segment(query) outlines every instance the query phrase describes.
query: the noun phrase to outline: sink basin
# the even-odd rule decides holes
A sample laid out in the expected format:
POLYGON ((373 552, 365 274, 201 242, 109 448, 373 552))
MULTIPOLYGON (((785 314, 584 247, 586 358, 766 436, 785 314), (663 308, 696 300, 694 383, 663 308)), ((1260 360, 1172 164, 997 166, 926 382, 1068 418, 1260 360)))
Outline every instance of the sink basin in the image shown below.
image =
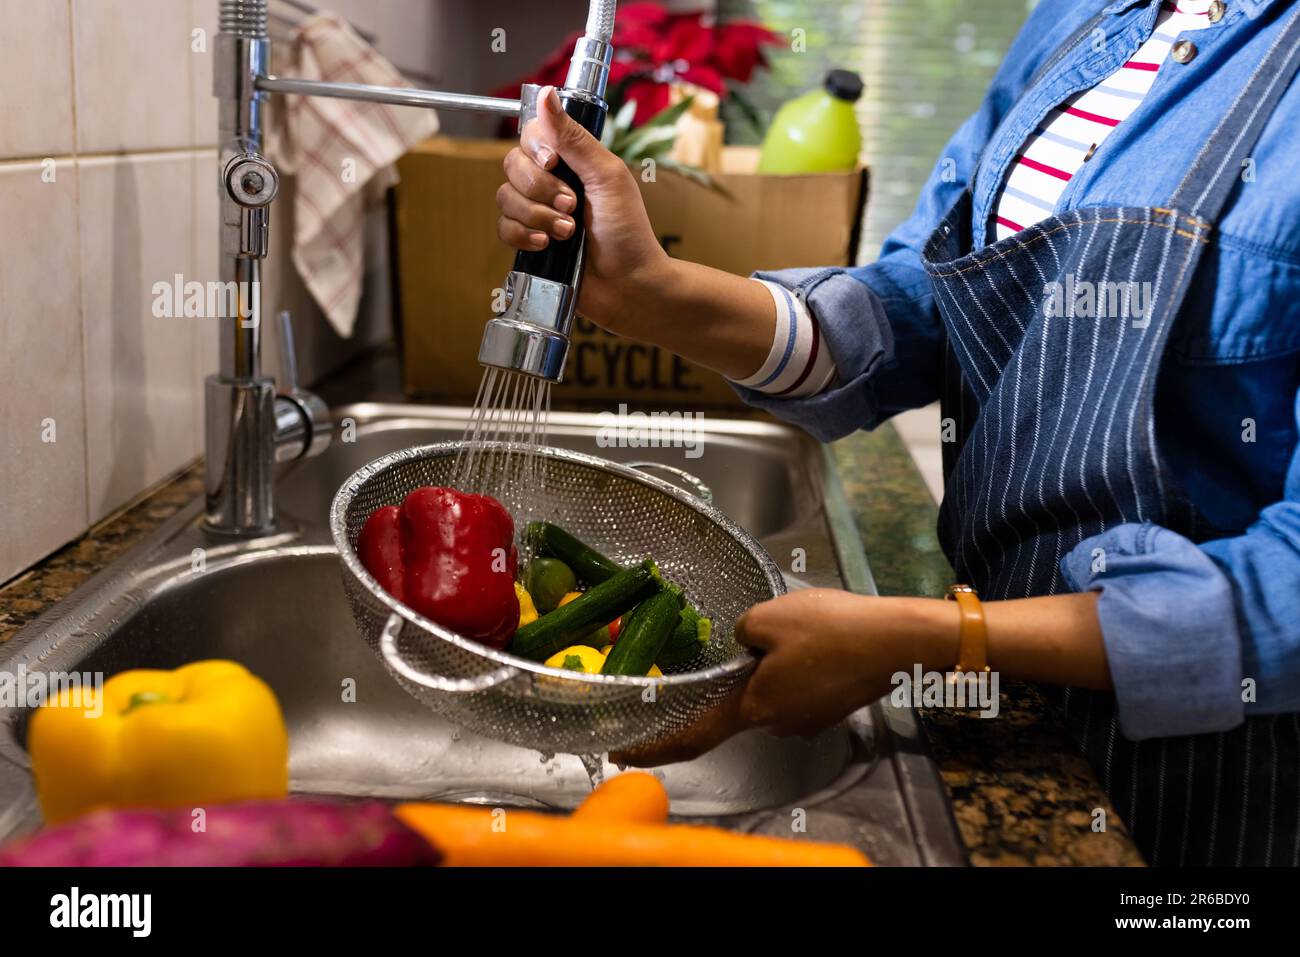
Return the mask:
MULTIPOLYGON (((815 454, 817 445, 800 433, 756 422, 704 422, 705 437, 698 458, 688 458, 681 449, 604 447, 600 440, 601 417, 588 414, 552 413, 548 444, 620 462, 651 461, 684 469, 711 487, 717 507, 759 539, 785 528, 819 509, 819 476, 808 464, 809 446, 815 454), (788 444, 795 435, 802 441, 788 444)), ((309 523, 319 523, 327 514, 335 492, 353 472, 386 453, 407 447, 461 439, 464 431, 464 414, 430 415, 425 407, 413 406, 395 416, 359 427, 354 442, 336 442, 323 456, 291 467, 280 486, 279 511, 309 523)), ((656 473, 657 477, 673 480, 670 474, 656 473)))
MULTIPOLYGON (((364 404, 338 410, 341 436, 322 457, 288 466, 277 485, 282 531, 252 543, 213 538, 200 527, 197 501, 120 560, 0 647, 0 668, 112 674, 139 667, 168 668, 212 656, 238 660, 269 683, 279 697, 289 729, 291 786, 295 792, 407 799, 433 798, 500 805, 572 808, 591 790, 588 772, 576 756, 540 754, 487 739, 453 726, 404 693, 359 638, 347 606, 338 561, 328 536, 327 509, 338 487, 354 470, 385 453, 408 446, 461 438, 468 411, 463 409, 364 404)), ((747 830, 789 827, 789 809, 833 808, 838 796, 889 795, 838 838, 858 842, 879 861, 895 855, 901 863, 922 862, 914 820, 898 781, 917 774, 875 773, 881 756, 901 756, 898 715, 874 706, 808 741, 756 732, 741 734, 700 759, 659 769, 677 816, 708 818, 747 830)), ((828 477, 821 447, 794 429, 756 421, 706 421, 704 455, 690 460, 681 449, 602 448, 600 415, 554 414, 549 443, 622 461, 654 461, 687 470, 712 487, 715 504, 759 537, 779 564, 788 566, 792 548, 802 549, 805 561, 791 588, 845 583, 827 506, 828 477)), ((24 748, 26 712, 0 714, 0 838, 39 823, 24 748)), ((857 587, 871 587, 862 562, 857 587)))
MULTIPOLYGON (((401 690, 355 632, 334 553, 324 550, 247 557, 197 575, 184 574, 160 588, 105 641, 78 663, 77 670, 111 674, 131 668, 173 668, 202 657, 237 660, 271 684, 281 703, 291 739, 291 780, 294 791, 412 799, 476 793, 497 803, 575 806, 591 789, 586 771, 574 756, 548 756, 488 740, 450 725, 401 690)), ((701 760, 667 768, 665 775, 676 813, 689 815, 734 813, 782 805, 831 785, 854 761, 855 739, 843 725, 808 743, 756 733, 741 736, 701 760)))

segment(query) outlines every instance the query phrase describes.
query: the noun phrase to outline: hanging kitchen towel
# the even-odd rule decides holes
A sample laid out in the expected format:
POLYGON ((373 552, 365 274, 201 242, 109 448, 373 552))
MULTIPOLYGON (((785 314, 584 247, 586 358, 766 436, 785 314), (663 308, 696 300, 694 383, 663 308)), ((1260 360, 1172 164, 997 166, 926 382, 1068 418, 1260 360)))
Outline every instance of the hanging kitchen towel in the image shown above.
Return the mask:
MULTIPOLYGON (((438 132, 437 116, 430 110, 328 98, 285 95, 271 152, 284 171, 295 175, 293 262, 307 287, 339 335, 349 337, 355 325, 362 288, 365 258, 364 224, 367 205, 378 201, 399 180, 394 163, 415 144, 438 132)), ((390 86, 410 86, 395 67, 372 49, 343 18, 327 13, 309 17, 295 32, 293 73, 304 79, 390 86)))

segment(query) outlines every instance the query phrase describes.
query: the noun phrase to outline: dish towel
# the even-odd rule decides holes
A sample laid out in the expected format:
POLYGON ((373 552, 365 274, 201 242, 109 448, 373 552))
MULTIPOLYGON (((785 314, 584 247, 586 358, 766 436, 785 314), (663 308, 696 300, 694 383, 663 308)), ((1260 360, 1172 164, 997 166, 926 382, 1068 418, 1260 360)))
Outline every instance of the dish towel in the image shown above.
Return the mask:
MULTIPOLYGON (((365 218, 367 205, 382 200, 385 192, 399 181, 394 163, 412 146, 437 132, 439 123, 434 111, 330 98, 286 95, 270 151, 285 172, 296 175, 295 220, 292 258, 303 281, 335 330, 346 339, 355 327, 365 267, 365 218)), ((368 45, 345 20, 329 12, 307 18, 294 33, 295 75, 303 79, 410 87, 397 69, 368 45)))

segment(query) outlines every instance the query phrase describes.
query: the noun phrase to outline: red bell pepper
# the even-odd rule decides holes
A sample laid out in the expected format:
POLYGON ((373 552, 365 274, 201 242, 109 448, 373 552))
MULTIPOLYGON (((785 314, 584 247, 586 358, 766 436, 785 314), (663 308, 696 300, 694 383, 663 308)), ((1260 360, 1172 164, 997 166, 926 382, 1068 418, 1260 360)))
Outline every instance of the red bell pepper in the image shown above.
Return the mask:
POLYGON ((505 648, 516 630, 520 612, 515 587, 517 564, 513 521, 504 507, 493 498, 441 487, 422 487, 408 494, 402 505, 380 508, 370 516, 359 537, 357 548, 362 564, 390 594, 435 623, 494 648, 505 648))

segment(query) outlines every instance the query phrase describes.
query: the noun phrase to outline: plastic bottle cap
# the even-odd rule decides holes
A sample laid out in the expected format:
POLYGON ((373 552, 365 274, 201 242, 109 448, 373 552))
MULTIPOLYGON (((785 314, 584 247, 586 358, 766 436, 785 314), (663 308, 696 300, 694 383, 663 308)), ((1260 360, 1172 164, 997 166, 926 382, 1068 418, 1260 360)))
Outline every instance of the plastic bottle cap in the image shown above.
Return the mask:
POLYGON ((855 103, 861 96, 865 88, 862 79, 856 72, 840 69, 829 71, 824 82, 824 89, 831 95, 839 99, 855 103))

